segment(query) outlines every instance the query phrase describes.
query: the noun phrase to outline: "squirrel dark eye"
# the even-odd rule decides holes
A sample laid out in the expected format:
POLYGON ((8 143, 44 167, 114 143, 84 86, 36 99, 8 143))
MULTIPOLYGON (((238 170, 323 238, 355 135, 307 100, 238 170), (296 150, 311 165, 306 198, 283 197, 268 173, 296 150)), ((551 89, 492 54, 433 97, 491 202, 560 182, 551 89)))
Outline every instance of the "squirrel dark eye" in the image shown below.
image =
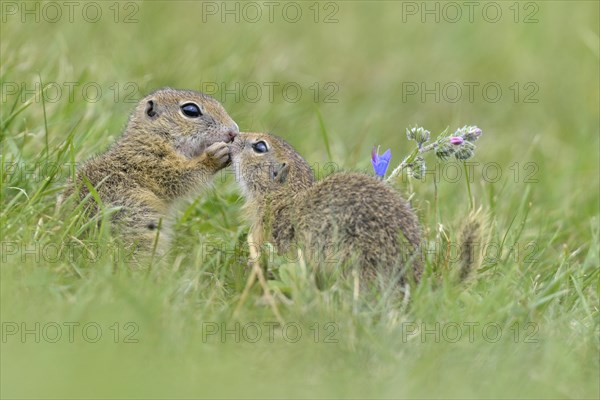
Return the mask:
POLYGON ((194 118, 200 117, 202 114, 199 107, 195 104, 191 103, 187 103, 181 106, 181 108, 183 114, 189 117, 194 118))
POLYGON ((268 148, 265 142, 264 141, 260 141, 253 144, 252 145, 253 150, 257 153, 266 153, 268 150, 268 148))

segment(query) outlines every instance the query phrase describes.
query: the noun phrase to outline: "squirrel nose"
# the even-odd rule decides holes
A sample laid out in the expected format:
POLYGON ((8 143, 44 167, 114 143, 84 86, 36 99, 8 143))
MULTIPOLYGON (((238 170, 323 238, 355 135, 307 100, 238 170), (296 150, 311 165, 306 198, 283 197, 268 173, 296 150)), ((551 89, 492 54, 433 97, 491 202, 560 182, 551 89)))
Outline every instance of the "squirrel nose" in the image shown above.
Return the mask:
POLYGON ((234 123, 234 126, 230 128, 228 132, 227 133, 230 140, 233 141, 233 140, 239 133, 239 129, 238 125, 234 123))

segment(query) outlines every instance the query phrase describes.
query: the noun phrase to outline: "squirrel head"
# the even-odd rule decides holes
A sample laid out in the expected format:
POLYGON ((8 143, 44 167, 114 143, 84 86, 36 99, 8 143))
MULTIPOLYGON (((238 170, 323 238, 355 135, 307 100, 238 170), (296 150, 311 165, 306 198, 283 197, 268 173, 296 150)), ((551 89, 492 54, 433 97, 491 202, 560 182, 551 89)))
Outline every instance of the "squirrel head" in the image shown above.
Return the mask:
POLYGON ((213 98, 202 93, 189 90, 179 90, 168 88, 163 88, 153 92, 140 101, 130 118, 126 132, 138 134, 154 135, 146 139, 151 142, 156 138, 166 140, 182 155, 189 158, 197 157, 209 146, 217 142, 231 142, 239 132, 239 128, 219 102, 213 98))
POLYGON ((314 181, 313 171, 308 164, 293 147, 279 137, 264 133, 244 133, 236 136, 231 145, 232 166, 235 172, 237 180, 245 196, 251 198, 260 197, 281 189, 295 193, 310 186, 314 181))

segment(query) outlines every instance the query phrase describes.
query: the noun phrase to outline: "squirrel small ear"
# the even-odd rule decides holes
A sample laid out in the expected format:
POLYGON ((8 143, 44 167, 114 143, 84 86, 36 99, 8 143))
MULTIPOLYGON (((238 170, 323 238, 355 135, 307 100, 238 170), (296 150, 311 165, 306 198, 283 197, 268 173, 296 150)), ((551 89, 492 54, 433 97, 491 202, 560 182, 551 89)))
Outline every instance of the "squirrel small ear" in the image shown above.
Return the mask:
POLYGON ((271 179, 274 180, 279 183, 282 184, 286 182, 289 171, 289 165, 285 163, 282 163, 282 164, 275 166, 271 169, 271 179))
POLYGON ((146 105, 145 113, 148 117, 152 118, 156 118, 158 115, 156 106, 154 101, 153 100, 149 100, 146 105))

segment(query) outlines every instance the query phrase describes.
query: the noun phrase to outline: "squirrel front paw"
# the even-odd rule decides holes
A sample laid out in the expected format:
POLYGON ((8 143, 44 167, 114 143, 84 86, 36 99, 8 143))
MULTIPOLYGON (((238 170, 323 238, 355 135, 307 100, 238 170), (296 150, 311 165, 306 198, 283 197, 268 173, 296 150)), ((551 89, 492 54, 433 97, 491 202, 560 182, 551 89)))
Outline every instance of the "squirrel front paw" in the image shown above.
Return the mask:
POLYGON ((223 142, 218 142, 209 146, 205 151, 203 155, 204 160, 203 161, 207 166, 215 171, 217 171, 229 165, 231 160, 230 153, 230 149, 228 145, 223 142))

